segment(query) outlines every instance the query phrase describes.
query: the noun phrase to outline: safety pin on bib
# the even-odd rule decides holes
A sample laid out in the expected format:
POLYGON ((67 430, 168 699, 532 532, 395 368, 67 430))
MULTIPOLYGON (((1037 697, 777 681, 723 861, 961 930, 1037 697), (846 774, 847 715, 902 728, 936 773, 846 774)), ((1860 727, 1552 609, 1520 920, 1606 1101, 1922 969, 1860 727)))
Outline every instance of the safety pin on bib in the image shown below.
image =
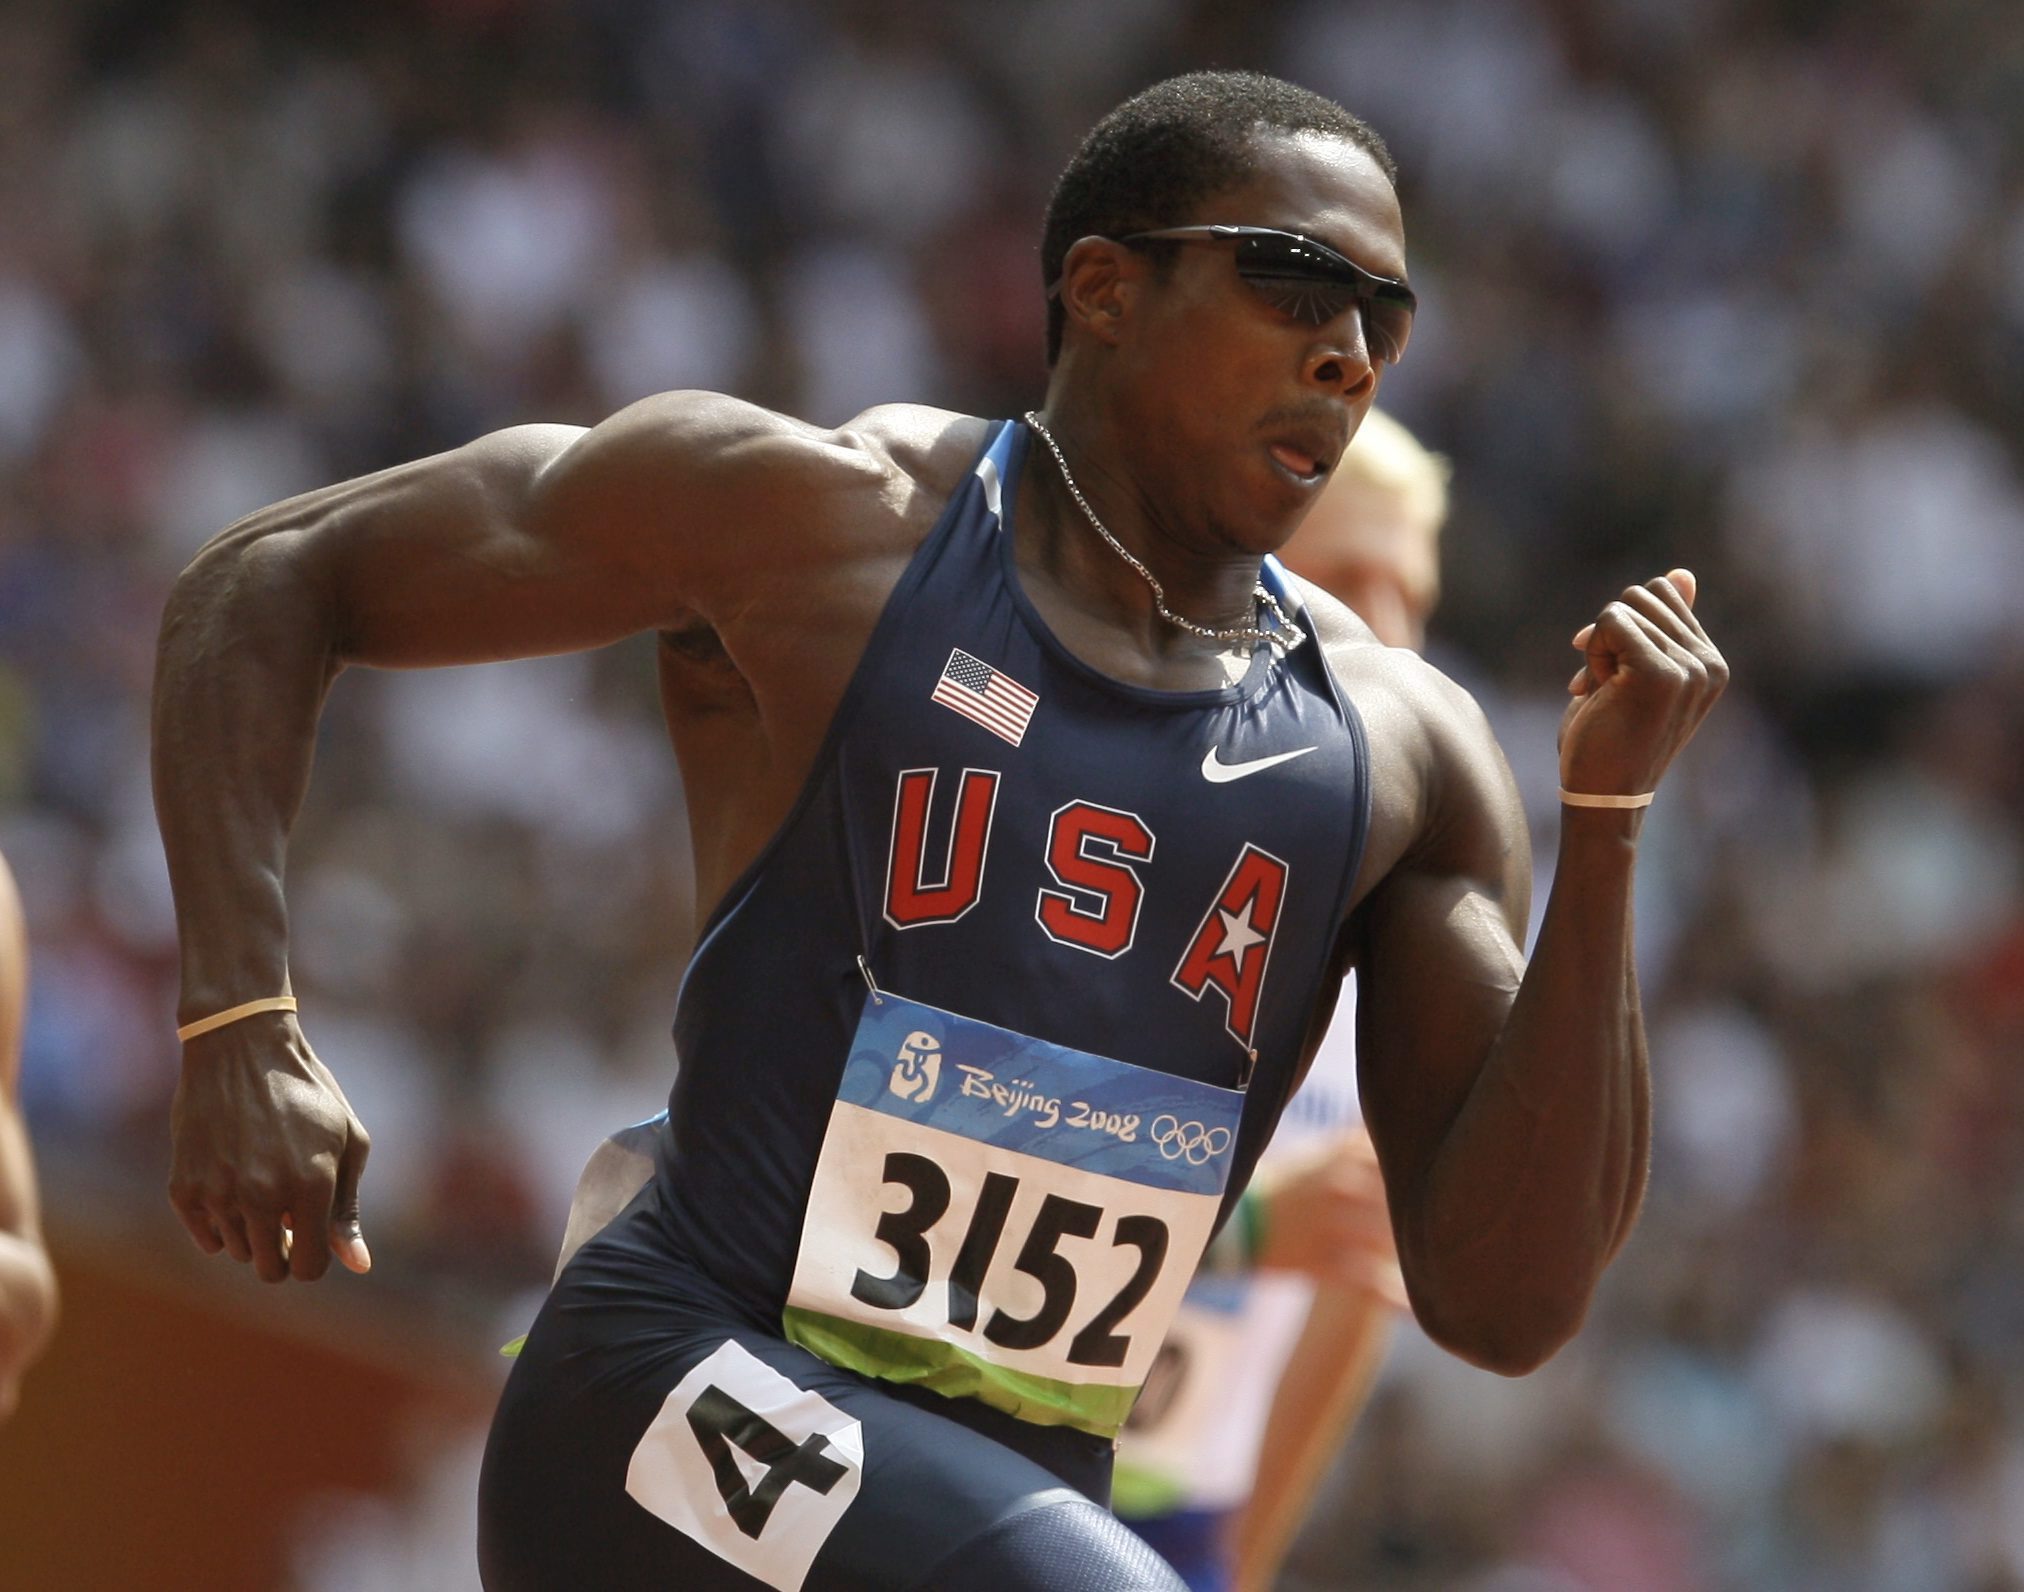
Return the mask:
POLYGON ((876 983, 865 957, 860 953, 856 958, 857 965, 871 994, 874 1004, 883 1005, 882 993, 876 983))

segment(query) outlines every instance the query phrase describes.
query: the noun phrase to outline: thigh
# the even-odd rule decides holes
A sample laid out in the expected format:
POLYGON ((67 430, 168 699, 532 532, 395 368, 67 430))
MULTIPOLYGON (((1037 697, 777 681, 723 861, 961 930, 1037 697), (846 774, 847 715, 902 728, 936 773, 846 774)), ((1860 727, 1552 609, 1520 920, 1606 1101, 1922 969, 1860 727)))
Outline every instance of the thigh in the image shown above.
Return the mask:
POLYGON ((824 1592, 1032 1589, 1036 1592, 1178 1592, 1182 1584, 1105 1511, 1039 1465, 976 1431, 904 1401, 771 1335, 745 1328, 670 1333, 655 1345, 633 1334, 619 1364, 581 1343, 582 1316, 558 1328, 545 1311, 507 1385, 488 1445, 480 1496, 480 1562, 490 1592, 578 1588, 793 1589, 824 1592))

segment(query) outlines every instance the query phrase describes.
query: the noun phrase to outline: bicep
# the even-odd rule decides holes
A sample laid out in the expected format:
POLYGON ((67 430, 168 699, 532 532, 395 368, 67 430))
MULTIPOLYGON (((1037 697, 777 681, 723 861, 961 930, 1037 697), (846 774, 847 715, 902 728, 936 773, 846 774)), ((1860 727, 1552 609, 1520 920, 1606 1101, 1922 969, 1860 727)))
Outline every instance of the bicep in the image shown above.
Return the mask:
POLYGON ((516 427, 488 435, 449 452, 329 490, 297 524, 247 548, 249 564, 274 553, 270 579, 303 581, 327 604, 337 659, 393 667, 475 662, 592 646, 627 633, 622 607, 631 599, 594 540, 540 514, 544 479, 581 448, 588 431, 546 425, 516 427))
POLYGON ((1470 1093, 1511 1010, 1524 970, 1523 940, 1530 899, 1530 853, 1522 806, 1501 753, 1471 705, 1440 749, 1436 793, 1423 835, 1365 901, 1357 942, 1359 1091, 1393 1198, 1416 1186, 1470 1093))
POLYGON ((295 599, 276 606, 291 613, 311 606, 321 612, 335 662, 407 667, 480 662, 596 647, 646 629, 674 627, 713 599, 728 528, 768 523, 768 494, 815 450, 796 423, 716 394, 669 394, 641 402, 592 428, 531 424, 495 432, 455 450, 306 495, 252 517, 216 540, 213 573, 295 599))

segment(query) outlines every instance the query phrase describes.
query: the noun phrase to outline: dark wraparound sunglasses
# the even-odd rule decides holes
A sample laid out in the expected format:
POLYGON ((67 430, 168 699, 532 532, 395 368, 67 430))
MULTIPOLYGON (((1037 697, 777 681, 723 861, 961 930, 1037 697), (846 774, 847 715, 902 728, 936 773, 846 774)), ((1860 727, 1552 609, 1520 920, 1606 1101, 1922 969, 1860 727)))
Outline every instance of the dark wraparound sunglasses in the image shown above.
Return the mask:
POLYGON ((1359 306, 1369 356, 1376 362, 1397 363, 1406 348, 1417 303, 1416 295, 1404 282, 1371 274, 1327 246, 1302 235, 1268 228, 1225 224, 1204 224, 1158 229, 1119 237, 1113 241, 1129 246, 1155 242, 1235 243, 1235 271, 1248 288, 1272 307, 1307 325, 1325 325, 1354 303, 1359 306))

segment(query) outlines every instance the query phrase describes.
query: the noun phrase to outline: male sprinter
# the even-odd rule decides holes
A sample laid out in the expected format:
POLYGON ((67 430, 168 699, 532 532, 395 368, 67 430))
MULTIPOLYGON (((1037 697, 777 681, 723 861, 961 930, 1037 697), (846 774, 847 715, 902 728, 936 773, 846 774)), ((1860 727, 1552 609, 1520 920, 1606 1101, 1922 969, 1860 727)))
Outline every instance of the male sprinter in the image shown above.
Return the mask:
POLYGON ((676 1004, 678 1072, 654 1182, 564 1268, 501 1397, 481 1485, 480 1566, 492 1588, 1175 1588, 1173 1574, 1104 1510, 1113 1440, 1212 1227, 1243 1187, 1349 966, 1359 970, 1361 1082, 1414 1310, 1435 1338, 1479 1364, 1521 1373, 1568 1339, 1639 1208, 1650 1133, 1629 913, 1640 811, 1724 681, 1683 570, 1627 590, 1587 627, 1559 755, 1570 805, 1536 959, 1522 963, 1530 868, 1520 805, 1488 728, 1464 694, 1265 558, 1294 531, 1407 342, 1414 306, 1390 161, 1375 133, 1332 103, 1265 77, 1214 74, 1157 84, 1100 122, 1058 182, 1042 246, 1053 364, 1043 409, 1020 423, 893 406, 825 432, 714 394, 647 399, 592 429, 531 425, 261 511, 221 534, 180 579, 163 624, 155 726, 157 798, 182 927, 184 1056, 170 1194, 196 1242, 278 1280, 366 1262, 358 1201, 366 1134, 290 1008, 282 868, 325 690, 343 666, 456 664, 584 647, 654 630, 707 921, 676 1004))

